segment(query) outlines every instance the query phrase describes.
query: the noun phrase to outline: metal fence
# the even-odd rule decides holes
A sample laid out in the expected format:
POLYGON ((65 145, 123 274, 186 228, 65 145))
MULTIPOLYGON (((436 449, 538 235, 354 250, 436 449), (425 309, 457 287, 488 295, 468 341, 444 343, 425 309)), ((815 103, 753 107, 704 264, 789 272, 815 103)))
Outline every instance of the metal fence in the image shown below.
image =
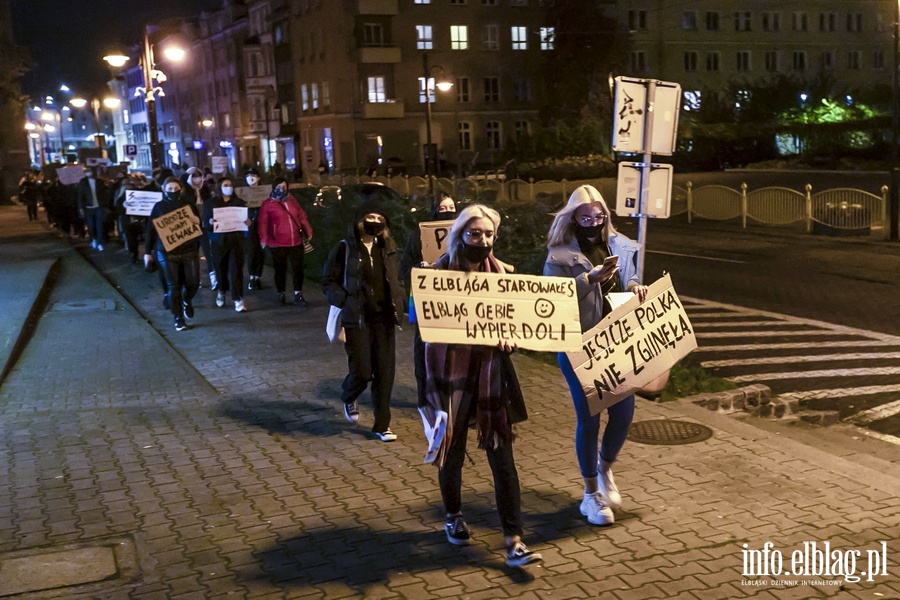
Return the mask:
POLYGON ((855 188, 834 188, 813 193, 812 184, 806 184, 804 193, 781 187, 767 187, 748 192, 746 183, 742 185, 740 190, 714 185, 703 186, 695 189, 689 181, 686 188, 673 188, 672 215, 687 212, 688 223, 698 217, 710 220, 740 219, 742 227, 746 228, 749 220, 764 224, 774 225, 803 224, 807 232, 842 234, 850 233, 869 234, 886 237, 887 227, 888 186, 881 186, 881 196, 855 188))
MULTIPOLYGON (((809 232, 840 235, 850 233, 887 237, 888 186, 881 187, 881 196, 858 189, 848 188, 827 189, 813 193, 812 184, 806 184, 804 192, 782 187, 769 187, 748 191, 745 183, 738 189, 717 185, 708 185, 695 188, 689 181, 685 187, 673 186, 670 215, 686 214, 689 223, 699 218, 719 221, 739 219, 745 229, 749 222, 776 226, 800 224, 809 232)), ((505 180, 499 177, 482 176, 465 178, 434 178, 434 190, 444 192, 461 201, 498 202, 533 202, 552 209, 563 205, 573 190, 588 183, 602 190, 602 179, 550 181, 505 180)), ((378 182, 411 199, 427 199, 429 194, 428 179, 417 176, 374 177, 351 175, 331 175, 320 178, 319 185, 342 185, 354 183, 378 182)), ((607 199, 614 211, 615 199, 607 199)))

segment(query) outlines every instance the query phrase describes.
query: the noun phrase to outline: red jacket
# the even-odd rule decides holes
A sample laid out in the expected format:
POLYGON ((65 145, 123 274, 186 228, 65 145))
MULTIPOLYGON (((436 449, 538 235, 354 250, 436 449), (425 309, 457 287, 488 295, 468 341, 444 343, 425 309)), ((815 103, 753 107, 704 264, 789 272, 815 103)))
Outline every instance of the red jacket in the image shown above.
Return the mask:
POLYGON ((308 238, 312 238, 313 232, 306 214, 295 197, 289 194, 283 202, 272 198, 266 199, 260 207, 259 220, 259 236, 261 245, 271 247, 289 247, 301 245, 303 241, 301 233, 308 238))

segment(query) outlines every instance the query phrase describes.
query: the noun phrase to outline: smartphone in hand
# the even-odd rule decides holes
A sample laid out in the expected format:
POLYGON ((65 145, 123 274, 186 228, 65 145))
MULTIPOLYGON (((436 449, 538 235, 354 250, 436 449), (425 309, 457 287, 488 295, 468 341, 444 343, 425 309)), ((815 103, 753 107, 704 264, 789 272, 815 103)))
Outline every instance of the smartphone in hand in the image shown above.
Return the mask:
POLYGON ((618 260, 618 255, 611 255, 604 259, 603 264, 603 266, 614 266, 617 264, 618 260))

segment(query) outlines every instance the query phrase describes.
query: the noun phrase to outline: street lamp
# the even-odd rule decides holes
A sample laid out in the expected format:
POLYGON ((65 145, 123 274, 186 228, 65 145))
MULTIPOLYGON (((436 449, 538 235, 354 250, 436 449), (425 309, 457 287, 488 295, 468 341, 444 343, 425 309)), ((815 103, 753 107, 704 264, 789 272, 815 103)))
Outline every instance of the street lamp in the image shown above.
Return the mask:
POLYGON ((425 93, 426 115, 426 138, 425 165, 425 174, 429 184, 429 193, 433 200, 434 194, 434 179, 433 175, 437 170, 437 151, 432 146, 432 110, 431 105, 434 92, 434 86, 444 92, 448 91, 453 87, 453 83, 447 80, 440 81, 435 86, 433 72, 438 71, 443 75, 443 68, 438 65, 429 65, 427 53, 423 53, 423 82, 425 93))
MULTIPOLYGON (((95 118, 95 145, 103 150, 103 157, 106 158, 106 150, 105 137, 102 132, 102 126, 99 112, 101 104, 101 99, 93 98, 90 102, 95 118)), ((120 99, 113 97, 105 97, 102 101, 102 105, 109 110, 113 110, 119 107, 121 102, 120 99)), ((76 108, 82 109, 88 104, 88 100, 78 97, 70 100, 70 104, 76 108)))
MULTIPOLYGON (((143 76, 143 87, 138 87, 135 92, 135 97, 144 96, 147 113, 147 119, 150 139, 151 163, 153 168, 161 166, 162 162, 156 107, 156 98, 165 96, 164 91, 160 85, 167 80, 166 75, 160 70, 156 68, 153 47, 150 41, 150 26, 145 26, 142 53, 139 60, 143 76)), ((164 57, 175 62, 185 59, 185 51, 177 47, 169 47, 163 50, 164 57)), ((130 58, 121 54, 111 54, 103 57, 105 61, 112 66, 119 68, 125 65, 130 58)))

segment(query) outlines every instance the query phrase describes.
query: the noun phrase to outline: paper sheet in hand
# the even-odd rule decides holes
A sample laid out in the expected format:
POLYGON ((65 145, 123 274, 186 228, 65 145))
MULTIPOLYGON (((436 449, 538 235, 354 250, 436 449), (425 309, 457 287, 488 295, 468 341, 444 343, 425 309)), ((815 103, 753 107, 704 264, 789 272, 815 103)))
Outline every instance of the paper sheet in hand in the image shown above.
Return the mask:
POLYGON ((447 424, 446 413, 442 413, 436 421, 435 426, 432 428, 423 414, 423 419, 428 446, 423 462, 425 464, 433 463, 437 458, 441 448, 442 443, 446 434, 447 424))
POLYGON ((222 233, 240 231, 247 231, 248 229, 246 222, 248 218, 246 207, 224 207, 213 209, 213 231, 217 233, 222 233))

